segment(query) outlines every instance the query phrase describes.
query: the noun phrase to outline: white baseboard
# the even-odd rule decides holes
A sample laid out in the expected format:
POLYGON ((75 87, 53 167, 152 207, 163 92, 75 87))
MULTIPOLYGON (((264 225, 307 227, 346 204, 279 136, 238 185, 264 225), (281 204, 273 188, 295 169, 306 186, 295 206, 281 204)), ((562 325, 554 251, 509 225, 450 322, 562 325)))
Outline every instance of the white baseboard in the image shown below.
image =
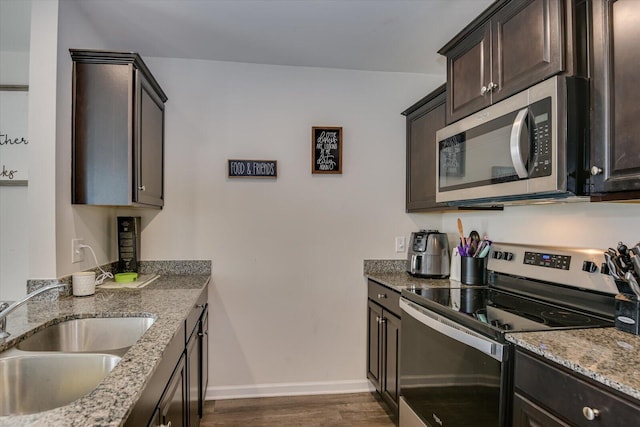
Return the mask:
POLYGON ((250 385, 228 386, 211 386, 207 388, 206 395, 206 400, 218 400, 244 398, 309 395, 332 394, 358 393, 363 392, 373 392, 375 389, 368 380, 353 380, 351 381, 315 382, 293 383, 260 384, 250 385))

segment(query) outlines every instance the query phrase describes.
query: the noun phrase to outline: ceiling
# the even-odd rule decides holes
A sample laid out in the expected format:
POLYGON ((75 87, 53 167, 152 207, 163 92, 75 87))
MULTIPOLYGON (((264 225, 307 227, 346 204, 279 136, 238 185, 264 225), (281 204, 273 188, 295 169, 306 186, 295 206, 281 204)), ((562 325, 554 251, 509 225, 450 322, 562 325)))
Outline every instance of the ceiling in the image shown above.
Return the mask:
MULTIPOLYGON (((139 52, 144 57, 170 57, 298 66, 322 67, 380 71, 443 74, 445 60, 436 52, 490 4, 493 0, 59 0, 73 2, 81 14, 107 42, 109 49, 139 52)), ((3 9, 10 3, 24 3, 23 0, 0 0, 3 9)), ((15 20, 3 18, 2 25, 20 25, 15 20)), ((2 33, 0 48, 6 39, 2 33)), ((78 48, 90 48, 90 46, 72 46, 78 48)))

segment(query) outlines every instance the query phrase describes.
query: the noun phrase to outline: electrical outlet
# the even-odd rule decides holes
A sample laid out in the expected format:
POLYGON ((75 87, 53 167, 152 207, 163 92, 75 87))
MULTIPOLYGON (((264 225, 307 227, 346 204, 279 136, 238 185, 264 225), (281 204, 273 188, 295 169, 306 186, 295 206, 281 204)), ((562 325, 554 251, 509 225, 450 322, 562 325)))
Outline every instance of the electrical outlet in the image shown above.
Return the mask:
POLYGON ((400 236, 395 238, 395 248, 397 253, 402 253, 406 251, 406 240, 404 236, 400 236))
POLYGON ((72 239, 72 263, 76 263, 83 262, 84 260, 84 248, 79 247, 84 244, 84 239, 72 239))

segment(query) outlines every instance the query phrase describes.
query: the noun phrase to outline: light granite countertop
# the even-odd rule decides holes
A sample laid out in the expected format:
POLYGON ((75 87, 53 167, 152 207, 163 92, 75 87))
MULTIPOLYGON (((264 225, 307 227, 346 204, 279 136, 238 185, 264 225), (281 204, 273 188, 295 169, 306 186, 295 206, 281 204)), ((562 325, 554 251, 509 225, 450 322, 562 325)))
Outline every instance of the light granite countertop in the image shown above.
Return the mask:
POLYGON ((636 399, 640 399, 640 336, 633 335, 613 328, 593 328, 587 329, 518 333, 507 334, 505 339, 519 346, 552 361, 636 399))
POLYGON ((102 290, 98 289, 95 295, 82 297, 65 296, 56 301, 30 301, 7 317, 7 331, 11 333, 10 339, 0 345, 0 352, 15 345, 20 341, 47 326, 62 320, 91 317, 148 316, 157 319, 135 345, 128 350, 117 365, 92 392, 66 406, 32 415, 0 417, 0 426, 119 426, 123 424, 160 361, 167 346, 180 328, 195 302, 210 279, 210 274, 171 275, 162 273, 161 277, 142 289, 102 290))
POLYGON ((438 287, 445 288, 449 287, 453 288, 464 287, 468 287, 460 282, 448 279, 435 279, 414 277, 405 272, 371 272, 364 275, 368 278, 400 292, 404 289, 410 289, 431 288, 438 287))

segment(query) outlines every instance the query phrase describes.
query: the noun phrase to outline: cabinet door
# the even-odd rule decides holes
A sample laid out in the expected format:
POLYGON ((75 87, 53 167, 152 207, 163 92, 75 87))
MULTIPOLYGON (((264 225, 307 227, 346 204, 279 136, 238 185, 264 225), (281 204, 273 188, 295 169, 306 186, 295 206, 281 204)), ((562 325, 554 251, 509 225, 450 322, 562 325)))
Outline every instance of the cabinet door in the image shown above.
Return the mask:
POLYGON ((206 309, 202 316, 201 328, 200 345, 199 351, 200 353, 200 361, 199 366, 200 370, 199 377, 199 414, 201 418, 204 416, 204 405, 208 383, 208 372, 209 350, 209 346, 208 309, 206 309))
POLYGON ((398 409, 399 387, 399 365, 400 331, 400 318, 384 310, 383 327, 383 334, 384 338, 383 343, 384 379, 383 377, 382 392, 383 396, 397 414, 398 409))
POLYGON ((491 80, 493 88, 491 92, 492 102, 508 97, 562 71, 564 66, 563 60, 564 32, 562 16, 562 0, 528 0, 524 1, 511 2, 497 12, 491 20, 492 54, 492 71, 491 80))
POLYGON ((592 190, 597 193, 629 191, 640 191, 640 119, 640 86, 638 82, 638 64, 640 64, 640 50, 637 45, 640 38, 640 3, 636 0, 593 0, 593 53, 592 57, 593 75, 593 124, 592 147, 592 190))
POLYGON ((550 414, 567 421, 569 425, 588 427, 594 425, 613 427, 625 427, 638 424, 640 417, 640 406, 637 406, 637 400, 631 398, 566 368, 535 355, 531 355, 518 349, 515 354, 514 385, 515 392, 526 397, 550 414), (597 410, 598 414, 595 420, 588 420, 584 414, 587 409, 597 410))
POLYGON ((186 349, 186 355, 188 379, 186 391, 186 402, 188 414, 188 426, 193 427, 197 427, 200 421, 199 410, 199 375, 200 371, 199 366, 200 359, 199 348, 199 339, 198 330, 195 331, 187 344, 186 349))
POLYGON ((447 123, 451 123, 464 117, 489 105, 491 100, 490 95, 482 90, 491 82, 491 26, 487 24, 474 31, 457 46, 447 53, 447 123))
POLYGON ((383 316, 381 307, 369 300, 368 303, 368 339, 367 362, 367 376, 378 391, 381 391, 381 382, 382 364, 381 355, 382 333, 381 323, 383 316))
POLYGON ((128 205, 130 201, 130 187, 131 179, 130 160, 132 131, 130 120, 133 113, 133 90, 132 69, 131 65, 113 64, 74 63, 72 112, 73 117, 72 152, 72 203, 77 204, 104 205, 128 205))
POLYGON ((406 212, 416 212, 445 207, 445 204, 437 204, 435 200, 436 184, 435 168, 437 159, 436 148, 436 132, 445 126, 445 101, 446 95, 444 85, 438 91, 435 97, 423 106, 407 116, 407 156, 406 165, 407 169, 406 194, 406 212))
POLYGON ((133 193, 135 202, 156 206, 163 206, 164 189, 163 184, 164 142, 164 104, 148 81, 138 69, 136 75, 136 93, 137 97, 136 108, 136 120, 137 124, 134 128, 136 132, 135 141, 134 162, 136 170, 134 174, 134 184, 133 193))
POLYGON ((522 396, 516 393, 514 397, 513 410, 513 427, 567 427, 570 426, 522 396))
MULTIPOLYGON (((186 371, 184 355, 177 366, 161 400, 159 406, 159 417, 161 425, 175 427, 187 427, 187 412, 185 403, 186 371)), ((153 421, 159 419, 155 417, 153 421)))

